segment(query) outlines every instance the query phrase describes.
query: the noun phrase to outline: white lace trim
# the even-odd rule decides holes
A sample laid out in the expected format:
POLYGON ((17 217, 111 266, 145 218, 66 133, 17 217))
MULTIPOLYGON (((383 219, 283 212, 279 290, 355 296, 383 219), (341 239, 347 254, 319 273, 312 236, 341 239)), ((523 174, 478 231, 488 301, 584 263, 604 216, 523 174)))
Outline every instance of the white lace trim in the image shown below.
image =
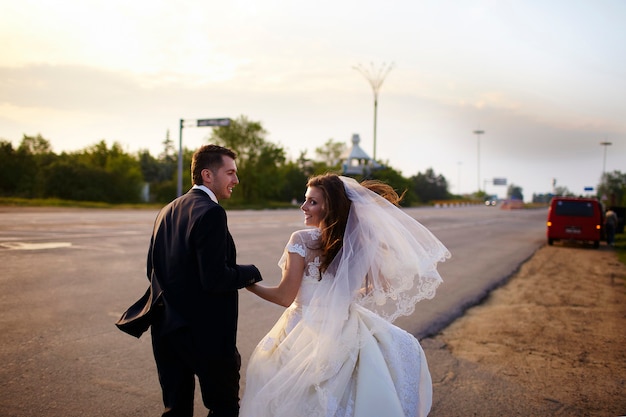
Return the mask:
POLYGON ((287 247, 287 251, 291 253, 296 253, 302 257, 305 258, 306 254, 306 249, 303 245, 295 243, 296 244, 288 244, 287 247))

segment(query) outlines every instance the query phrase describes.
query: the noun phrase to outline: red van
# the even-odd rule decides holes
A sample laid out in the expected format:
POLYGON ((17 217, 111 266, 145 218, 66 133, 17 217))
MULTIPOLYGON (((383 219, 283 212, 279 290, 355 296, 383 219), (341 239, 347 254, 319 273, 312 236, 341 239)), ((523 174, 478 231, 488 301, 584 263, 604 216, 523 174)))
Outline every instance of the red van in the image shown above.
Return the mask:
POLYGON ((592 242, 594 247, 598 249, 602 234, 603 217, 604 215, 600 202, 596 199, 586 198, 562 197, 554 197, 551 201, 548 213, 547 224, 547 234, 548 244, 552 245, 554 241, 564 240, 588 242, 592 242))

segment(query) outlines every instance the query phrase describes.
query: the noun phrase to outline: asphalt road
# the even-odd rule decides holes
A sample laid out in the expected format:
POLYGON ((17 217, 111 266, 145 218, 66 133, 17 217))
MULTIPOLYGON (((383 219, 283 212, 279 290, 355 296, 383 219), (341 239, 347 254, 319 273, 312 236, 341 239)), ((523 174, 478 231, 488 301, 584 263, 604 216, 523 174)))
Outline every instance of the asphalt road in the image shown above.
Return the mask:
MULTIPOLYGON (((12 208, 0 207, 0 416, 43 416, 59 417, 112 416, 158 416, 162 411, 159 387, 148 334, 137 340, 117 330, 113 324, 124 309, 142 294, 146 287, 145 258, 156 210, 125 210, 12 208)), ((399 319, 396 323, 420 338, 435 333, 460 315, 508 277, 545 242, 546 209, 501 211, 498 207, 471 207, 407 209, 407 213, 425 224, 452 251, 452 258, 439 266, 444 280, 434 299, 419 303, 413 316, 399 319)), ((238 246, 238 263, 256 263, 269 285, 279 280, 280 272, 276 264, 291 232, 303 226, 300 210, 229 211, 229 226, 238 246)), ((243 290, 240 297, 239 348, 243 358, 242 389, 245 383, 245 365, 254 346, 269 329, 283 309, 268 303, 243 290)), ((207 415, 197 393, 197 416, 207 415)))

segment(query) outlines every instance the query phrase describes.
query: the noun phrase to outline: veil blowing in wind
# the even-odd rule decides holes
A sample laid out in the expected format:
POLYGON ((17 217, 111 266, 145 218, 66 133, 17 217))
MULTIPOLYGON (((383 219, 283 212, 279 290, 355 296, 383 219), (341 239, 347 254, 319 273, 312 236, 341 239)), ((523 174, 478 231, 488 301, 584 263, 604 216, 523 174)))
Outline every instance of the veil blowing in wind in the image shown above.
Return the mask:
MULTIPOLYGON (((450 256, 448 250, 429 230, 384 198, 349 177, 322 177, 319 184, 309 180, 309 189, 324 189, 325 181, 340 180, 350 204, 340 249, 326 268, 320 268, 325 254, 320 244, 321 229, 298 230, 291 237, 278 266, 288 271, 290 253, 305 258, 301 286, 294 301, 256 348, 250 360, 241 412, 241 416, 354 416, 358 417, 419 416, 427 415, 432 402, 432 385, 425 356, 416 338, 391 323, 397 318, 414 313, 416 302, 433 297, 442 280, 436 268, 437 264, 450 256)), ((325 208, 331 211, 335 195, 326 190, 325 208)))

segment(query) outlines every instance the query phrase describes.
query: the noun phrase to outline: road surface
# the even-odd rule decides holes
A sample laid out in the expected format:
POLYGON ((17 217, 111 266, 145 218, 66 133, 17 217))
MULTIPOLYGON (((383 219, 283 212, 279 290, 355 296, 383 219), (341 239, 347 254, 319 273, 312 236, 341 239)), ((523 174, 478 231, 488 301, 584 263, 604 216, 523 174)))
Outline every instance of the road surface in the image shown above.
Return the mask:
MULTIPOLYGON (((0 207, 0 375, 0 414, 7 417, 41 416, 60 417, 123 416, 144 417, 160 415, 162 410, 160 392, 148 334, 137 340, 117 330, 113 324, 124 309, 138 298, 146 288, 145 261, 155 210, 121 210, 0 207)), ((523 210, 501 210, 497 207, 467 206, 450 208, 414 208, 405 210, 429 228, 452 251, 452 258, 439 266, 444 280, 434 299, 419 303, 413 316, 399 319, 396 323, 420 338, 437 332, 508 277, 545 242, 545 209, 523 210)), ((260 269, 267 284, 277 283, 281 276, 276 264, 292 231, 303 227, 303 217, 299 209, 266 211, 229 211, 229 227, 238 246, 238 263, 255 263, 260 269)), ((245 385, 245 366, 254 346, 269 329, 283 310, 241 290, 238 346, 243 359, 242 390, 245 385)), ((207 415, 196 393, 196 416, 207 415)))

